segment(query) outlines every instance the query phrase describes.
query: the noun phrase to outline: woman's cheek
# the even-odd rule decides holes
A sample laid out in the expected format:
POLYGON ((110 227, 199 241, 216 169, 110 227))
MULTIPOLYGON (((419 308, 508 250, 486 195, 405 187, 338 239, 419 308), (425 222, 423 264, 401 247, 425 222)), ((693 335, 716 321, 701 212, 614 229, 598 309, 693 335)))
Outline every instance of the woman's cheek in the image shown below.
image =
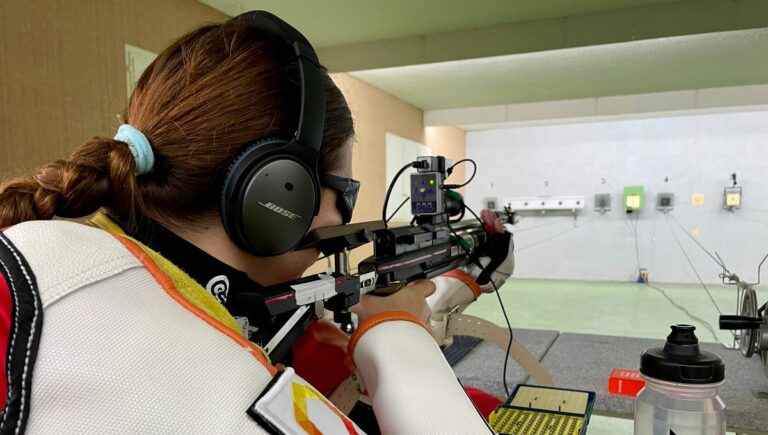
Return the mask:
POLYGON ((286 254, 276 266, 278 267, 282 266, 282 281, 287 281, 300 278, 308 268, 312 266, 316 262, 319 255, 319 251, 312 249, 305 249, 307 250, 296 251, 286 254))

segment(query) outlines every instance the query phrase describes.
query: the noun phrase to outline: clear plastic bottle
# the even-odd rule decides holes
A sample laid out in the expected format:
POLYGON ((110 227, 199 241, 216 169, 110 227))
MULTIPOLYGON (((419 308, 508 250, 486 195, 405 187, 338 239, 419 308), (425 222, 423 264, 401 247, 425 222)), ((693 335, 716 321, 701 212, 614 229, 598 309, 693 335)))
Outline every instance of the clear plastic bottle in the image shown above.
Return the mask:
POLYGON ((688 325, 674 325, 664 347, 650 349, 643 354, 641 360, 641 372, 647 384, 636 399, 634 435, 724 435, 726 428, 725 405, 717 393, 724 380, 724 366, 721 359, 715 354, 700 351, 697 338, 694 333, 695 327, 688 325))

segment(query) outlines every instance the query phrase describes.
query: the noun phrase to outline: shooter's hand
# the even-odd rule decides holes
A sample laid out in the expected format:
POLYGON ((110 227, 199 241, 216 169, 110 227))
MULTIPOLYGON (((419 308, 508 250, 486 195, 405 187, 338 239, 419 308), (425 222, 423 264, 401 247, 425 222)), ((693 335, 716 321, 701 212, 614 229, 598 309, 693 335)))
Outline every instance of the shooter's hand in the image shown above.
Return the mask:
POLYGON ((514 255, 514 244, 511 233, 507 231, 503 222, 494 212, 486 209, 481 211, 481 218, 485 230, 488 236, 486 242, 482 247, 483 254, 478 261, 484 268, 480 268, 477 264, 467 266, 467 272, 475 278, 481 289, 485 294, 494 290, 491 280, 495 284, 495 288, 500 288, 514 271, 515 262, 514 255))
POLYGON ((431 314, 431 310, 427 304, 426 298, 435 292, 435 286, 430 280, 422 280, 411 283, 400 290, 388 296, 374 296, 368 295, 361 297, 360 303, 352 307, 351 311, 356 313, 361 323, 368 318, 380 313, 396 311, 404 311, 413 315, 426 324, 431 314))
POLYGON ((493 291, 493 286, 489 283, 492 278, 497 287, 501 287, 507 276, 511 275, 514 269, 514 259, 511 235, 506 229, 501 219, 497 217, 495 213, 489 210, 483 210, 481 214, 484 228, 489 237, 483 248, 490 257, 480 257, 479 262, 483 265, 483 269, 474 264, 466 266, 466 270, 455 270, 433 279, 437 289, 428 299, 428 303, 433 313, 432 320, 437 322, 442 321, 445 315, 457 307, 467 305, 477 299, 482 293, 493 291), (497 259, 490 269, 486 266, 491 263, 492 257, 497 259), (479 280, 484 275, 485 280, 479 280))
POLYGON ((506 230, 503 220, 492 211, 488 209, 483 209, 480 216, 485 230, 488 234, 504 233, 506 230))

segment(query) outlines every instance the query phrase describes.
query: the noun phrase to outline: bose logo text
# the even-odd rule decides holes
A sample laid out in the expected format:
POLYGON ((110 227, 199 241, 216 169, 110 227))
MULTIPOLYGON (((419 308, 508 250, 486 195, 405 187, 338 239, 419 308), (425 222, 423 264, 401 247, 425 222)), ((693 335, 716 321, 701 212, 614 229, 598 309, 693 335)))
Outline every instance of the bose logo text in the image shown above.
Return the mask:
POLYGON ((301 218, 301 216, 297 214, 283 208, 271 202, 264 203, 259 201, 258 204, 274 212, 290 219, 295 220, 301 218))

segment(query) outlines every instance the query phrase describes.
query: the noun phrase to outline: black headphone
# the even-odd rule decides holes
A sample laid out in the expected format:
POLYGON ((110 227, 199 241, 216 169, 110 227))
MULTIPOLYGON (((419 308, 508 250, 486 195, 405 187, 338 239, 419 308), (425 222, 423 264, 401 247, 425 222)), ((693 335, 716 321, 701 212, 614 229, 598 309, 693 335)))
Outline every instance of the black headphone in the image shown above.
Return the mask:
POLYGON ((239 247, 255 255, 266 256, 278 255, 296 248, 305 236, 319 209, 320 197, 320 185, 318 173, 319 152, 323 137, 326 107, 325 82, 327 74, 310 43, 300 32, 273 14, 263 11, 251 11, 234 18, 260 30, 284 47, 289 63, 297 62, 301 90, 297 126, 291 138, 260 138, 250 142, 231 165, 224 180, 220 208, 221 219, 228 235, 239 247))

